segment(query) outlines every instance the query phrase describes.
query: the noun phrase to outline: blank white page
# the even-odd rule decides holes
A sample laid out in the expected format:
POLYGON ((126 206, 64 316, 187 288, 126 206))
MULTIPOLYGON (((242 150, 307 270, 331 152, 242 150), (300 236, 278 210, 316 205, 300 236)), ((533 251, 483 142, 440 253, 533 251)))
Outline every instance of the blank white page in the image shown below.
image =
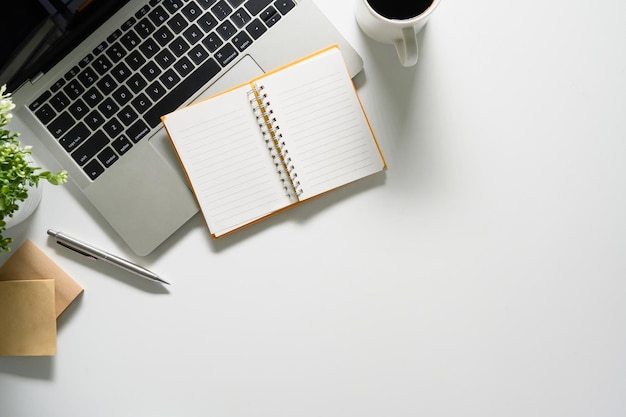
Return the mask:
POLYGON ((244 86, 207 100, 181 109, 166 116, 164 122, 175 148, 178 153, 211 233, 216 236, 221 235, 284 207, 291 203, 283 188, 249 103, 247 93, 249 86, 244 86))
POLYGON ((301 201, 384 169, 384 163, 338 48, 332 48, 300 63, 262 78, 256 83, 264 86, 279 127, 302 188, 301 201))

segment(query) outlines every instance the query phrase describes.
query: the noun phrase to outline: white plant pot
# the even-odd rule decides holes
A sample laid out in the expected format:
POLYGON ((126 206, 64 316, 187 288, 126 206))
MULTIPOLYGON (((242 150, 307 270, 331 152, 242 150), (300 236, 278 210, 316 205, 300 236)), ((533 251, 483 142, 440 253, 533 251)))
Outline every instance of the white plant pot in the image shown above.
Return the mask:
POLYGON ((29 187, 28 196, 26 200, 18 204, 19 208, 18 210, 14 212, 12 217, 6 217, 5 219, 7 230, 18 225, 31 216, 35 211, 39 205, 43 194, 43 184, 41 184, 37 187, 29 187))

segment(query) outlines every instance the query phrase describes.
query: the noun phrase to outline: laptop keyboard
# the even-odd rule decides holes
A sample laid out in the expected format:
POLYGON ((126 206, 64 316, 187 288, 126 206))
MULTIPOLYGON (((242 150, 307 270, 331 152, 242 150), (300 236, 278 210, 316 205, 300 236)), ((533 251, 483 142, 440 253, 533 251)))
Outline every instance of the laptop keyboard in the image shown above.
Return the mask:
POLYGON ((159 125, 161 116, 176 109, 197 92, 206 83, 217 76, 223 69, 294 7, 293 0, 151 0, 149 4, 142 8, 82 59, 35 101, 28 105, 31 110, 93 181, 123 156, 130 149, 159 125))

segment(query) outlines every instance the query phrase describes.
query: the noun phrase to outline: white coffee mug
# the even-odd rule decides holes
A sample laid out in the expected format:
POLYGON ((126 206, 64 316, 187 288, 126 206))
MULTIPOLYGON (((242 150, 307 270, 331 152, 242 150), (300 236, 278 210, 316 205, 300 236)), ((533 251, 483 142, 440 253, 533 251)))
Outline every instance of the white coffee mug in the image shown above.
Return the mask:
POLYGON ((403 66, 412 66, 416 64, 418 59, 418 47, 417 36, 427 22, 430 16, 442 0, 424 0, 422 7, 411 11, 411 7, 420 7, 415 0, 356 0, 355 17, 362 31, 371 38, 383 44, 394 44, 400 61, 403 66), (398 6, 388 6, 393 4, 397 1, 398 6), (388 8, 398 8, 393 12, 388 8), (405 7, 400 5, 410 5, 405 7))

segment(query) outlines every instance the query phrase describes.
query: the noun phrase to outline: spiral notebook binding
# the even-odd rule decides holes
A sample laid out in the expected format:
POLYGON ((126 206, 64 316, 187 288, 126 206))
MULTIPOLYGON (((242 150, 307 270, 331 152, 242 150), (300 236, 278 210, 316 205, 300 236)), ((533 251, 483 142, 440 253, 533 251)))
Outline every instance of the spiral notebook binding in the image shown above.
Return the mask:
POLYGON ((259 127, 276 168, 279 177, 287 196, 291 199, 296 199, 301 195, 303 191, 300 183, 297 179, 297 172, 288 153, 282 134, 267 94, 263 85, 258 86, 254 84, 252 89, 248 93, 248 98, 259 127))

